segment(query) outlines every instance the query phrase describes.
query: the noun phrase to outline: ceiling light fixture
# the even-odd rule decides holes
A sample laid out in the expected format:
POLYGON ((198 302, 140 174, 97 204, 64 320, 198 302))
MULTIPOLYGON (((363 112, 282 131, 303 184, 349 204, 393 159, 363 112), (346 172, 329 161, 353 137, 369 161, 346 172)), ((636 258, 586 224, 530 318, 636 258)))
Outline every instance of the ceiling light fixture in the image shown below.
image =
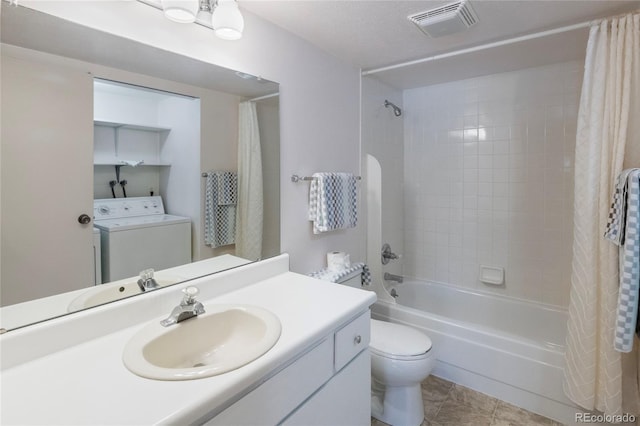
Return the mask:
MULTIPOLYGON (((192 23, 196 21, 199 12, 211 13, 211 25, 217 37, 226 40, 237 40, 242 37, 244 26, 244 19, 238 7, 236 0, 161 0, 162 8, 166 17, 174 22, 183 23, 192 23)), ((203 24, 199 19, 197 22, 203 24)))

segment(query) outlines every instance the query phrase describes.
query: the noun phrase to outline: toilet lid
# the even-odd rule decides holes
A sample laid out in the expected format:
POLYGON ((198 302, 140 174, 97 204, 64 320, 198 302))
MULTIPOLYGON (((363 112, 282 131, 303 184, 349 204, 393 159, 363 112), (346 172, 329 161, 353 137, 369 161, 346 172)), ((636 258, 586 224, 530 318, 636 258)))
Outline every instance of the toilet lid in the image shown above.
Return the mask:
POLYGON ((371 337, 369 346, 372 351, 393 356, 416 356, 423 355, 431 349, 432 345, 431 339, 423 333, 410 327, 403 325, 371 319, 371 337))

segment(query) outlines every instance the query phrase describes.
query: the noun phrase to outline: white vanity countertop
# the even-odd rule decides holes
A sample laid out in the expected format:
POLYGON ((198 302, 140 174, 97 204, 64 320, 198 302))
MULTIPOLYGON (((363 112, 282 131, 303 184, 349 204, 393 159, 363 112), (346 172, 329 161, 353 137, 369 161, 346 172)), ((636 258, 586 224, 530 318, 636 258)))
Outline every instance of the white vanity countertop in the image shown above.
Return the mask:
MULTIPOLYGON (((228 406, 249 388, 256 385, 278 368, 352 318, 368 309, 375 301, 375 293, 319 281, 299 274, 285 272, 270 278, 208 300, 203 300, 203 305, 242 303, 260 306, 277 315, 282 323, 282 333, 276 345, 263 356, 243 367, 218 376, 188 381, 160 381, 142 378, 128 371, 122 361, 122 353, 126 343, 146 322, 47 355, 2 371, 1 384, 2 391, 0 423, 5 424, 66 424, 100 425, 184 424, 193 423, 214 410, 228 406)), ((180 300, 181 292, 174 290, 176 305, 180 300)))

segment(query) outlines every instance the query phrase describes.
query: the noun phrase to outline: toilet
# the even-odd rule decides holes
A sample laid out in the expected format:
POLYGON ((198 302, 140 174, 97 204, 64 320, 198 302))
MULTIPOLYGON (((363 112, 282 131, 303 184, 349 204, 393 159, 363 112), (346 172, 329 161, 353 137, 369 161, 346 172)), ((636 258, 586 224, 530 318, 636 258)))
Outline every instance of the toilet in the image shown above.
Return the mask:
POLYGON ((371 319, 371 338, 369 347, 371 355, 372 385, 372 416, 386 423, 396 426, 418 426, 424 421, 424 409, 421 388, 421 382, 428 377, 433 369, 435 362, 430 338, 420 331, 404 325, 371 319))
MULTIPOLYGON (((435 364, 431 339, 423 333, 408 326, 371 319, 371 338, 369 346, 371 357, 372 385, 372 417, 394 426, 418 426, 424 421, 424 409, 421 388, 421 382, 429 376, 435 364)), ((361 288, 360 270, 341 278, 338 283, 352 287, 361 288)))

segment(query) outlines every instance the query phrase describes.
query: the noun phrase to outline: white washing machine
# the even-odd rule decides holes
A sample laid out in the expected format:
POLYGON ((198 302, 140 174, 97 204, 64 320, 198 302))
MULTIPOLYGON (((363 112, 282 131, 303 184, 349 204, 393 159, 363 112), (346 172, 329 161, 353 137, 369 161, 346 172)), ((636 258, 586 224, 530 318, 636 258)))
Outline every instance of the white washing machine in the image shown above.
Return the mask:
POLYGON ((165 214, 162 198, 158 196, 94 200, 94 226, 100 230, 101 238, 102 282, 109 282, 124 278, 137 276, 142 270, 150 268, 160 270, 191 262, 191 218, 165 214))

